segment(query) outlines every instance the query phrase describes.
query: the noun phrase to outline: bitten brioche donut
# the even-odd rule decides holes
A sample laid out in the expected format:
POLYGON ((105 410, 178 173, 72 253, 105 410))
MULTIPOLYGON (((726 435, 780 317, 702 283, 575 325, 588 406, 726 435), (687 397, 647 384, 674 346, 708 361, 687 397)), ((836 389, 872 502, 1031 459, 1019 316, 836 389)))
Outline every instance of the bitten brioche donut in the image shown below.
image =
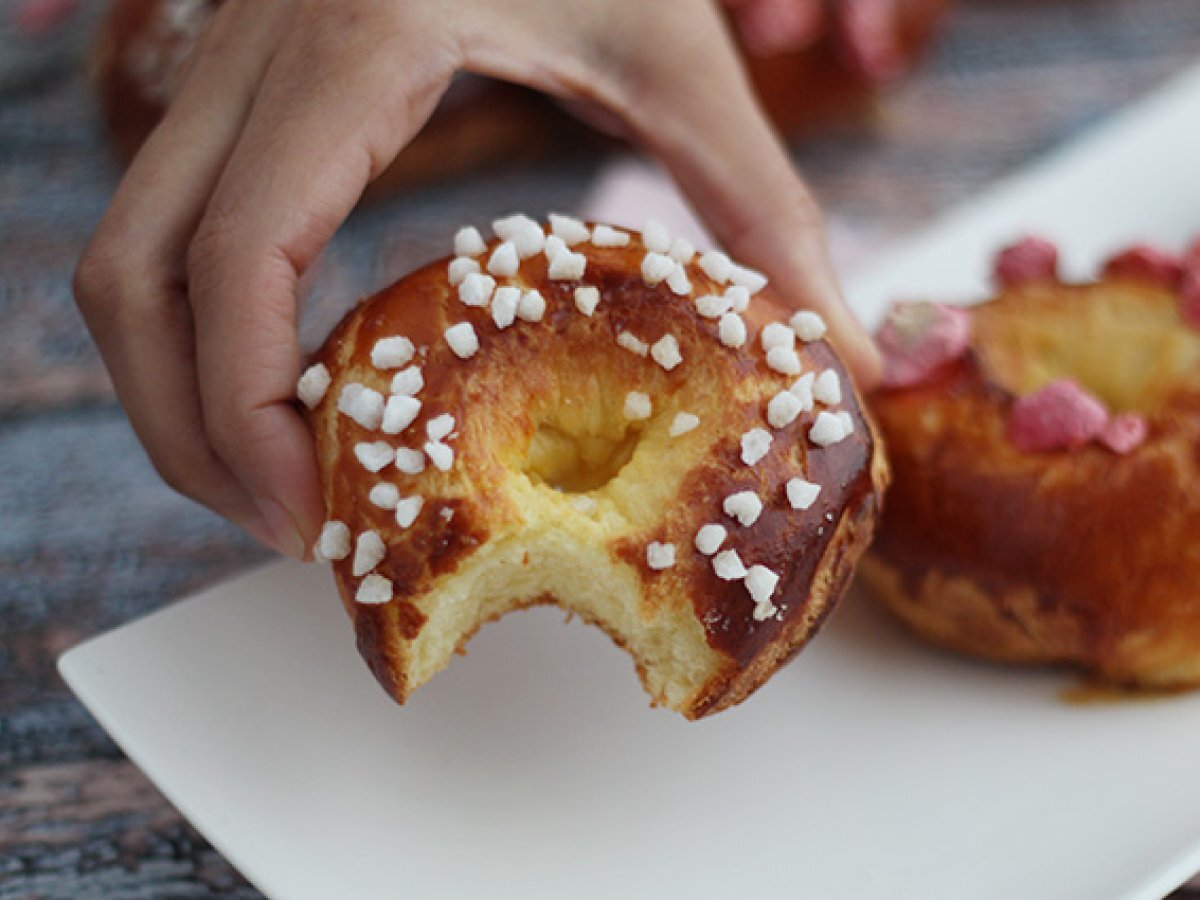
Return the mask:
POLYGON ((640 235, 552 215, 552 233, 520 214, 493 223, 498 238, 487 244, 474 227, 458 232, 455 257, 426 266, 357 306, 332 333, 298 384, 315 437, 328 518, 315 554, 330 561, 345 606, 356 627, 359 649, 381 685, 400 702, 442 668, 483 623, 515 609, 551 602, 598 626, 629 651, 651 700, 697 719, 745 699, 812 636, 836 603, 872 531, 887 470, 869 421, 817 315, 800 312, 787 322, 761 276, 716 251, 700 255, 653 222, 640 235))
POLYGON ((1112 258, 1096 283, 1066 284, 1056 276, 1057 251, 1050 243, 1032 238, 1007 249, 998 258, 999 295, 971 309, 912 303, 897 308, 879 336, 888 360, 887 387, 870 398, 896 475, 878 537, 861 571, 886 606, 920 636, 966 654, 1015 663, 1070 664, 1098 680, 1129 687, 1170 688, 1200 685, 1200 330, 1200 252, 1185 258, 1139 246, 1112 258))

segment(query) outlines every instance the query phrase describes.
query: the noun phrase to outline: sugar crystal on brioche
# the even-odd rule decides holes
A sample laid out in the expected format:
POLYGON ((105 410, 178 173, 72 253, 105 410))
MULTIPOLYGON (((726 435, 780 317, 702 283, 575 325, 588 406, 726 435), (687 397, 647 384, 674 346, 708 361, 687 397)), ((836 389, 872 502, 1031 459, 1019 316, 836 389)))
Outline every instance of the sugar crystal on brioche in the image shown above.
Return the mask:
POLYGON ((669 437, 679 437, 692 431, 699 426, 700 422, 699 418, 693 414, 683 411, 677 412, 672 422, 669 431, 669 437))
POLYGON ((372 487, 368 495, 370 502, 382 509, 395 510, 400 498, 398 486, 388 482, 382 482, 372 487))
POLYGON ((729 304, 729 307, 732 312, 740 314, 748 309, 751 295, 750 291, 746 287, 734 285, 726 288, 723 296, 729 304))
MULTIPOLYGON (((549 228, 517 214, 494 222, 496 240, 476 242, 468 229, 454 238, 457 257, 497 262, 490 274, 468 271, 453 285, 448 261, 431 263, 349 312, 316 356, 332 383, 307 416, 313 428, 329 520, 357 536, 339 560, 326 552, 365 660, 385 689, 401 702, 449 661, 483 623, 513 609, 551 602, 600 627, 629 652, 652 700, 696 719, 744 700, 812 636, 840 596, 877 517, 887 466, 842 364, 823 339, 798 345, 786 311, 759 275, 714 250, 702 255, 655 223, 647 226, 648 238, 556 215, 549 228), (845 390, 831 416, 844 440, 834 449, 809 440, 816 413, 789 389, 802 373, 836 372, 845 390), (420 369, 383 370, 371 364, 371 348, 398 335, 422 350, 420 369), (787 484, 798 477, 821 488, 831 520, 790 503, 787 484), (769 365, 765 346, 790 353, 784 373, 769 365), (367 455, 374 473, 353 457, 355 446, 386 446, 367 455), (720 318, 707 315, 696 297, 719 297, 720 318)), ((331 525, 330 549, 340 550, 341 531, 331 525)))
POLYGON ((454 252, 457 257, 471 257, 478 256, 484 253, 486 249, 486 245, 479 230, 473 226, 465 226, 456 233, 454 240, 454 252))
POLYGON ((727 255, 719 251, 708 251, 703 254, 699 261, 700 268, 709 279, 719 285, 727 283, 732 273, 733 263, 727 255))
POLYGON ((597 248, 623 247, 628 245, 631 239, 629 234, 607 225, 599 224, 593 228, 591 242, 597 248))
POLYGON ((396 373, 391 382, 390 390, 393 395, 401 395, 413 397, 424 387, 423 375, 419 366, 409 366, 396 373))
POLYGON ((331 377, 326 367, 322 364, 316 364, 305 370, 298 383, 297 390, 297 396, 305 406, 311 409, 315 408, 324 397, 331 382, 331 377))
POLYGON ((724 541, 728 533, 725 527, 717 523, 707 523, 698 530, 694 539, 694 545, 700 553, 710 556, 716 553, 724 541))
POLYGON ((560 239, 569 247, 588 240, 591 233, 587 225, 583 222, 572 217, 552 213, 549 217, 550 224, 554 236, 560 239))

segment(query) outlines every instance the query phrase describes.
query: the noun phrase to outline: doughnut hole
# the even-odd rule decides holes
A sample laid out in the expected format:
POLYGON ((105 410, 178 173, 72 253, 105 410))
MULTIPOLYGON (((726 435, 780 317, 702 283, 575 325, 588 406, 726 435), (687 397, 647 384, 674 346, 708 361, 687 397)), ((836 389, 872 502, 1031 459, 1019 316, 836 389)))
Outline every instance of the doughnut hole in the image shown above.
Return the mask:
POLYGON ((685 709, 727 661, 711 646, 677 574, 647 570, 644 546, 653 539, 677 544, 680 570, 690 564, 695 526, 683 525, 689 510, 678 501, 684 480, 699 467, 719 465, 712 457, 714 444, 735 439, 757 419, 765 387, 746 385, 748 405, 730 404, 719 380, 678 378, 657 368, 653 362, 614 348, 611 333, 599 332, 594 350, 586 346, 590 335, 549 345, 536 367, 517 363, 498 353, 476 375, 484 383, 506 385, 505 403, 492 406, 487 417, 463 417, 462 460, 473 456, 494 525, 489 539, 417 605, 428 621, 413 641, 407 682, 415 688, 445 666, 478 625, 516 609, 553 602, 602 629, 635 657, 642 680, 657 703, 685 709), (635 389, 650 396, 653 410, 646 420, 630 420, 624 414, 626 395, 635 389), (702 422, 693 432, 671 438, 670 427, 679 411, 695 412, 702 422), (580 354, 612 363, 588 368, 576 364, 580 354))
POLYGON ((1152 417, 1168 403, 1173 393, 1200 369, 1200 332, 1183 327, 1175 294, 1143 281, 1123 279, 1091 285, 1033 284, 1009 292, 1002 303, 986 303, 974 309, 972 319, 974 345, 989 379, 1011 393, 1023 397, 1060 378, 1070 378, 1098 397, 1114 412, 1137 412, 1152 417))
POLYGON ((606 434, 592 434, 572 430, 564 422, 547 420, 538 425, 531 440, 524 471, 531 480, 567 494, 581 494, 601 489, 614 478, 632 457, 643 429, 635 423, 626 423, 626 427, 611 430, 606 434))

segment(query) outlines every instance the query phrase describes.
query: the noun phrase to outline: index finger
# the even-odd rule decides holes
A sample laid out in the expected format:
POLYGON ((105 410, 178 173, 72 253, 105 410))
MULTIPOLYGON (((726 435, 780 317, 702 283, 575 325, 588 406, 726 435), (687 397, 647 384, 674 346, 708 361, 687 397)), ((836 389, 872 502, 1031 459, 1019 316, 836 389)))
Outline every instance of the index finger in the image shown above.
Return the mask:
POLYGON ((307 539, 314 539, 324 515, 311 436, 292 404, 301 359, 296 330, 297 282, 353 207, 367 183, 385 167, 424 122, 450 78, 452 62, 424 32, 422 45, 402 34, 379 35, 391 22, 363 23, 361 15, 383 15, 390 5, 357 4, 343 16, 320 4, 321 22, 298 20, 268 69, 246 124, 199 225, 189 255, 188 280, 195 321, 199 384, 207 436, 219 456, 259 504, 281 505, 307 539))

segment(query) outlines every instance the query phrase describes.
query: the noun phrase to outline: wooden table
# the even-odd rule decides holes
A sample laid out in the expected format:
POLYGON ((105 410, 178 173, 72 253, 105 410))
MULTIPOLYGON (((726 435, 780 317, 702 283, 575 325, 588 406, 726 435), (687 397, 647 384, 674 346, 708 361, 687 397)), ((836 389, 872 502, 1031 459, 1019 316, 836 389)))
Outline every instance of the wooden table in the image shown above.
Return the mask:
MULTIPOLYGON (((78 67, 67 64, 22 90, 0 93, 0 568, 0 884, 0 898, 109 896, 127 898, 259 896, 150 785, 67 691, 53 669, 58 654, 78 641, 263 560, 266 554, 238 530, 160 485, 135 441, 71 301, 71 268, 117 179, 78 67)), ((908 231, 1200 59, 1200 4, 1193 0, 965 0, 926 68, 891 95, 881 117, 798 146, 797 157, 828 209, 833 229, 868 246, 908 231)), ((338 315, 340 303, 444 252, 455 226, 513 210, 569 209, 577 203, 601 160, 591 158, 429 189, 357 214, 332 245, 316 276, 305 334, 318 337, 338 315)))

